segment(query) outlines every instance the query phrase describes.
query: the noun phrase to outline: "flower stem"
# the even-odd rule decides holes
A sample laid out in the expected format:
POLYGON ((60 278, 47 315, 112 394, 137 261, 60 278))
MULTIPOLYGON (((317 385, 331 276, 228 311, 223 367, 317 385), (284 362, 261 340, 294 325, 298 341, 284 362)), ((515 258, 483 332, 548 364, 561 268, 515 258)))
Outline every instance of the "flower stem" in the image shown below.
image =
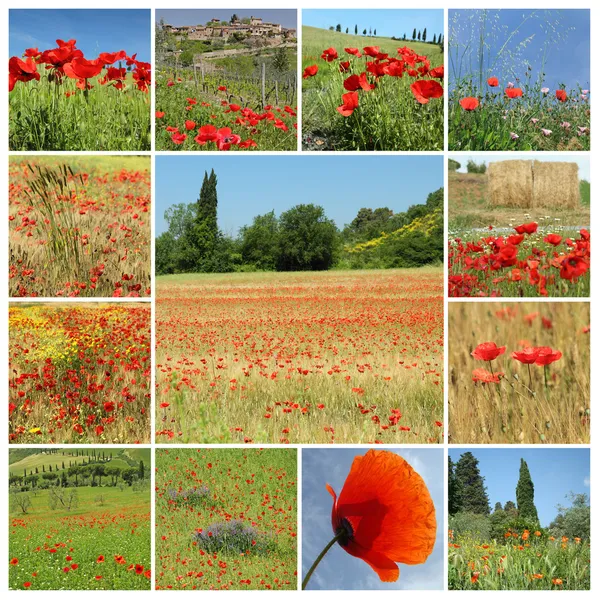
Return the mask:
POLYGON ((302 590, 305 589, 314 571, 320 562, 333 545, 340 539, 345 535, 345 531, 341 530, 325 547, 321 553, 318 556, 308 571, 302 582, 302 590))

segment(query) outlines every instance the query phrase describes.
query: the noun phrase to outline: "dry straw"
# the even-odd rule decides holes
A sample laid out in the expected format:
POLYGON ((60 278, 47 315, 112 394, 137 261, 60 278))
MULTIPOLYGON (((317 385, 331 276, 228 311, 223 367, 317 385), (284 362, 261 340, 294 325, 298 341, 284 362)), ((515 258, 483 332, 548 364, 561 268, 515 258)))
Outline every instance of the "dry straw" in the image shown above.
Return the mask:
POLYGON ((577 164, 573 162, 548 162, 534 161, 533 168, 533 198, 532 207, 569 208, 577 208, 580 203, 580 190, 577 164))
POLYGON ((488 183, 489 201, 492 206, 499 206, 528 208, 532 206, 533 190, 533 175, 531 161, 510 160, 489 163, 488 171, 488 183))

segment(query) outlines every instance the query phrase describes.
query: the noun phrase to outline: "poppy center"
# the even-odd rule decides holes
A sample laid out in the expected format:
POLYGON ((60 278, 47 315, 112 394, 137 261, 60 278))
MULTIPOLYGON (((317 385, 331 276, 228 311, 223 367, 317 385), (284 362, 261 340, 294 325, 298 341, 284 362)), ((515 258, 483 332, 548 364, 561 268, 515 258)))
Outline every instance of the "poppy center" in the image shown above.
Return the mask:
POLYGON ((336 531, 336 535, 341 535, 339 539, 338 538, 338 543, 343 547, 345 546, 352 540, 354 533, 352 526, 346 518, 342 518, 340 522, 339 526, 336 531))

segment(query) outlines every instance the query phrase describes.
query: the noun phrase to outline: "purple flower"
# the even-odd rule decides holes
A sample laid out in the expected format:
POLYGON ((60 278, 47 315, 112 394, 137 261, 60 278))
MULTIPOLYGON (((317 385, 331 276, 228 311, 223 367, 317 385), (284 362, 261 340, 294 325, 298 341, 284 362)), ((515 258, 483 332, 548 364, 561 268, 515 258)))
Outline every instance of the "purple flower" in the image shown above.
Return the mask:
POLYGON ((538 118, 531 118, 531 123, 536 124, 540 121, 539 120, 538 118))
POLYGON ((551 135, 552 134, 552 130, 541 128, 541 131, 543 135, 547 137, 551 135))
POLYGON ((541 88, 541 92, 545 95, 549 93, 549 88, 545 87, 543 88, 541 88))
POLYGON ((566 130, 570 129, 571 125, 569 122, 563 121, 560 125, 560 127, 566 129, 566 130))
POLYGON ((514 132, 510 132, 510 137, 514 140, 515 140, 519 139, 519 135, 514 132))

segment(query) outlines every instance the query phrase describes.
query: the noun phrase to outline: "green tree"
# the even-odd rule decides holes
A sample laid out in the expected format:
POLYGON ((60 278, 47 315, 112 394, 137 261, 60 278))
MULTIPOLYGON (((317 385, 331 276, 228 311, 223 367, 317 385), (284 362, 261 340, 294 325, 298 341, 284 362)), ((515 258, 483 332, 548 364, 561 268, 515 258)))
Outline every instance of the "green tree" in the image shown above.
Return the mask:
POLYGON ((143 481, 145 472, 145 469, 143 460, 141 460, 139 461, 138 470, 138 477, 140 481, 143 481))
POLYGON ((193 235, 194 244, 199 254, 199 265, 201 271, 210 270, 209 266, 216 248, 218 235, 217 210, 218 205, 217 186, 217 176, 212 168, 210 175, 205 171, 204 177, 196 207, 196 216, 193 235))
POLYGON ((363 35, 366 35, 367 34, 367 30, 366 27, 363 31, 363 35))
POLYGON ((518 485, 517 483, 516 492, 517 507, 520 517, 539 522, 538 514, 534 502, 534 485, 526 461, 521 458, 518 485))
POLYGON ((433 44, 436 44, 436 34, 434 34, 432 41, 433 44))
POLYGON ((338 241, 338 232, 334 222, 326 217, 324 209, 320 206, 312 204, 300 204, 281 214, 279 222, 279 229, 278 270, 285 271, 325 270, 330 268, 334 262, 338 241))
POLYGON ((458 171, 461 167, 461 164, 457 161, 453 159, 448 159, 448 169, 450 172, 454 172, 458 171))
POLYGON ((377 34, 376 29, 373 30, 373 35, 376 36, 377 34))
POLYGON ((426 42, 427 34, 427 30, 428 29, 424 28, 421 39, 422 39, 423 42, 426 42))
POLYGON ((277 265, 279 246, 279 223, 274 211, 254 217, 252 224, 241 228, 239 234, 241 245, 241 252, 243 263, 251 265, 260 270, 275 270, 277 265))
POLYGON ((484 482, 484 478, 481 474, 478 466, 479 462, 471 452, 467 452, 461 455, 456 467, 456 476, 461 481, 463 488, 463 511, 471 513, 489 515, 490 511, 489 500, 484 482))
POLYGON ((503 510, 506 512, 510 512, 514 514, 516 516, 518 512, 517 509, 516 504, 512 501, 507 501, 504 506, 503 510))
POLYGON ((416 40, 417 34, 416 27, 413 31, 412 35, 412 39, 413 41, 416 40))
POLYGON ((418 41, 421 41, 421 32, 419 29, 418 35, 417 37, 418 41))
POLYGON ((567 497, 571 503, 571 507, 565 507, 560 505, 557 507, 558 513, 557 517, 553 520, 549 527, 550 533, 556 537, 560 537, 565 536, 571 539, 575 537, 581 538, 589 541, 591 532, 591 517, 589 501, 589 497, 585 494, 575 494, 571 492, 567 497))
POLYGON ((455 466, 449 455, 448 458, 448 511, 450 516, 461 512, 463 508, 463 495, 464 493, 462 483, 456 475, 455 466))
POLYGON ((355 27, 354 31, 355 35, 358 35, 358 27, 355 23, 355 27))
POLYGON ((502 505, 500 502, 496 502, 494 508, 494 512, 502 511, 503 510, 502 505))
POLYGON ((272 61, 272 65, 274 70, 278 73, 285 73, 290 70, 290 66, 289 55, 285 47, 281 47, 275 49, 274 55, 272 61))
POLYGON ((336 26, 336 32, 341 32, 342 29, 341 24, 338 23, 336 26))
POLYGON ((346 34, 350 33, 349 32, 348 26, 345 31, 346 34))

